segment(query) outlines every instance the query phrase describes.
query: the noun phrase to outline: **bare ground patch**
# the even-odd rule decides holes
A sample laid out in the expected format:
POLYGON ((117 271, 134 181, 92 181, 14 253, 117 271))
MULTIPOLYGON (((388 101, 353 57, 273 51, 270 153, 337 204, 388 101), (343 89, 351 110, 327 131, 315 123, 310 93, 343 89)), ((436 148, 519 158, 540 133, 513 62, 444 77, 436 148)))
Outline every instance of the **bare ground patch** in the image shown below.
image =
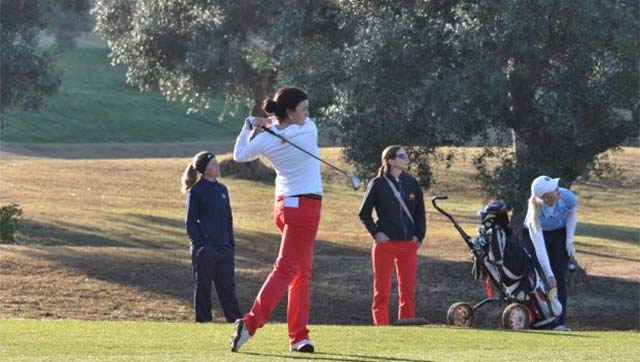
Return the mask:
MULTIPOLYGON (((99 320, 129 320, 192 321, 190 260, 183 226, 184 196, 179 193, 179 177, 193 151, 183 158, 157 158, 152 156, 160 146, 150 146, 150 158, 112 157, 119 145, 82 159, 69 156, 68 146, 58 155, 53 147, 27 157, 3 154, 0 164, 0 204, 18 200, 25 212, 18 245, 0 245, 0 318, 65 318, 99 320)), ((577 185, 582 207, 577 239, 578 261, 587 273, 570 279, 568 324, 579 329, 638 329, 640 317, 640 252, 637 235, 638 173, 635 169, 627 183, 613 188, 590 185, 577 185)), ((370 324, 371 282, 370 242, 356 214, 362 195, 341 185, 342 179, 326 179, 326 196, 323 202, 323 219, 316 247, 312 288, 312 324, 370 324)), ((450 224, 429 207, 427 240, 420 252, 417 293, 417 313, 434 323, 444 323, 447 306, 458 301, 476 302, 484 297, 484 283, 472 280, 468 251, 450 224)), ((237 287, 241 308, 248 311, 278 252, 279 238, 270 218, 273 193, 272 186, 232 179, 223 179, 230 192, 237 233, 237 287)), ((450 193, 447 207, 469 232, 473 232, 475 209, 484 202, 468 179, 468 167, 458 165, 437 187, 450 193)), ((496 328, 501 308, 496 306, 481 310, 477 317, 479 327, 496 328)), ((285 298, 273 313, 272 321, 285 321, 285 298)), ((396 283, 389 314, 394 318, 397 310, 396 283)), ((330 160, 338 162, 338 152, 323 150, 330 160)), ((624 159, 632 166, 638 152, 634 151, 624 159)), ((214 302, 216 321, 222 322, 220 308, 214 302)))
MULTIPOLYGON (((192 321, 190 267, 186 249, 153 249, 113 247, 56 247, 0 246, 0 315, 4 318, 64 318, 98 320, 192 321)), ((312 288, 312 324, 370 324, 371 279, 372 275, 368 249, 347 247, 324 241, 317 241, 312 288)), ((638 298, 640 287, 636 274, 628 278, 594 275, 571 276, 568 323, 577 329, 637 329, 639 315, 638 298)), ((433 323, 444 324, 447 307, 457 301, 479 302, 484 296, 484 284, 471 278, 469 261, 440 259, 429 255, 428 251, 420 258, 416 299, 418 315, 425 317, 433 323)), ((239 241, 237 272, 238 296, 243 309, 247 311, 270 269, 278 248, 278 238, 269 234, 239 241)), ((496 305, 483 308, 477 315, 477 327, 497 328, 502 307, 496 305)), ((273 313, 272 320, 282 322, 286 320, 286 297, 273 313)), ((624 260, 613 261, 617 272, 637 267, 624 260)), ((390 314, 394 319, 397 309, 397 295, 394 282, 390 314)), ((214 302, 216 321, 223 322, 221 309, 214 302)), ((592 265, 611 262, 594 257, 592 265)))

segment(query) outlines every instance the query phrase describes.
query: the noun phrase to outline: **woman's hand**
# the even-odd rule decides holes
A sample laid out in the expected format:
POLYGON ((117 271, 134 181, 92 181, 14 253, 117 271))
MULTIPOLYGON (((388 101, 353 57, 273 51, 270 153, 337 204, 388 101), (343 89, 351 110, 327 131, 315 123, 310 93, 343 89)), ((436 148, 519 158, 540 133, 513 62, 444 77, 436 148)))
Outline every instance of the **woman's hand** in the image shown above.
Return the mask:
POLYGON ((553 276, 551 276, 547 278, 547 282, 548 286, 550 289, 555 288, 557 287, 557 283, 555 277, 553 276))
POLYGON ((383 242, 391 240, 389 238, 385 233, 381 232, 377 232, 375 235, 375 241, 378 242, 383 242))
POLYGON ((263 127, 267 127, 265 128, 271 127, 272 121, 270 118, 257 117, 253 117, 253 119, 251 122, 254 130, 262 130, 263 127))
POLYGON ((575 256, 576 250, 573 240, 567 240, 566 243, 566 247, 567 253, 570 258, 575 256))
POLYGON ((412 241, 416 243, 419 248, 422 244, 422 241, 419 240, 417 236, 413 236, 412 241))

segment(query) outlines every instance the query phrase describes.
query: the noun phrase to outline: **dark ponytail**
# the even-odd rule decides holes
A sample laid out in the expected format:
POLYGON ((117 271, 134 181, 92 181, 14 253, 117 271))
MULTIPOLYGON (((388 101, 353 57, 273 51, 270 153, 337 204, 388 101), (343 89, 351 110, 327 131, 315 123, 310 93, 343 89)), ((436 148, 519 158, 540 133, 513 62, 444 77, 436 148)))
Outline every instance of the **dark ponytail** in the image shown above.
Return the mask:
POLYGON ((275 95, 273 100, 271 99, 266 99, 262 105, 262 109, 268 114, 274 114, 279 121, 285 121, 288 117, 287 110, 295 111, 296 107, 303 101, 308 99, 307 94, 299 88, 291 87, 285 87, 278 90, 275 95))
POLYGON ((270 99, 265 99, 262 107, 265 112, 269 114, 273 114, 276 113, 277 109, 277 103, 274 101, 270 99))
POLYGON ((388 169, 388 160, 395 159, 398 151, 403 148, 401 145, 391 145, 386 147, 383 151, 381 155, 381 165, 378 171, 378 176, 381 176, 387 173, 388 169))

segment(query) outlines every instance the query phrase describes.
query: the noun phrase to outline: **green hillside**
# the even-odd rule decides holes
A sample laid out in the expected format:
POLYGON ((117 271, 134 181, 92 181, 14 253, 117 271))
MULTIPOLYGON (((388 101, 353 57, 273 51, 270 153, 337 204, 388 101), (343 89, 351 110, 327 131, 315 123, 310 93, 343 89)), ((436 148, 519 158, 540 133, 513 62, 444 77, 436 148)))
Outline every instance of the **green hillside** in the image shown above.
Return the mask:
POLYGON ((165 97, 158 93, 143 93, 125 84, 125 70, 124 66, 112 67, 109 62, 108 49, 90 48, 80 48, 63 54, 58 64, 63 73, 63 82, 59 93, 49 98, 40 112, 8 111, 5 129, 2 135, 2 141, 13 142, 46 142, 69 143, 100 142, 160 142, 232 139, 240 126, 241 118, 246 112, 242 109, 237 117, 227 116, 223 123, 218 120, 223 108, 222 102, 214 102, 212 109, 203 114, 186 114, 186 105, 175 102, 168 102, 165 97))

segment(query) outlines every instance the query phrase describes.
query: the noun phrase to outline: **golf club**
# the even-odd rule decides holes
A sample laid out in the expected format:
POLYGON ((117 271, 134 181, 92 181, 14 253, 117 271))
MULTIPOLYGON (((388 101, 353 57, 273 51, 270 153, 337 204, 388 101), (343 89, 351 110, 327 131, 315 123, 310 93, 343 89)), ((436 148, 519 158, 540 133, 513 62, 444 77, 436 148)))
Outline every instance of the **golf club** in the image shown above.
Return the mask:
POLYGON ((263 130, 272 135, 291 145, 299 150, 316 159, 322 162, 328 166, 341 173, 345 175, 350 181, 350 183, 354 190, 360 189, 361 182, 359 178, 353 174, 349 172, 343 170, 335 166, 315 155, 295 144, 290 141, 284 137, 276 133, 271 129, 266 127, 262 127, 263 130))

